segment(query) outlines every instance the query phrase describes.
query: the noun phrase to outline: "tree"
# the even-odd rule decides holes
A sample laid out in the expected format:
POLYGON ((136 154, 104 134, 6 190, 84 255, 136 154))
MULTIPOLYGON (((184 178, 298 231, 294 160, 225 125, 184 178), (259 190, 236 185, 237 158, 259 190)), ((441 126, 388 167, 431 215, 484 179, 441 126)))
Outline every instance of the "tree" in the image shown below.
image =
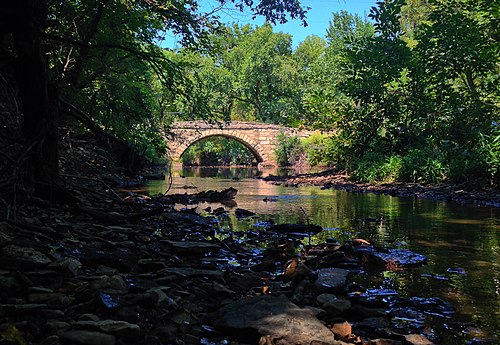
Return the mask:
POLYGON ((231 96, 234 101, 233 119, 254 120, 286 124, 292 124, 296 119, 298 112, 298 98, 296 86, 297 74, 294 60, 292 59, 291 36, 283 33, 274 33, 270 23, 254 29, 249 26, 241 27, 234 25, 233 32, 235 45, 223 57, 223 66, 229 70, 234 76, 233 90, 231 96))
MULTIPOLYGON (((110 100, 121 115, 129 105, 122 103, 133 94, 141 95, 143 86, 152 82, 151 75, 155 74, 166 85, 175 89, 175 78, 171 78, 176 67, 168 61, 163 52, 155 43, 162 30, 171 30, 182 35, 184 43, 191 46, 202 45, 207 33, 220 27, 216 13, 199 13, 199 2, 192 0, 174 0, 166 1, 146 0, 138 1, 96 0, 70 1, 17 0, 4 2, 0 6, 0 33, 3 39, 1 45, 2 50, 8 52, 16 61, 17 84, 24 117, 23 124, 23 135, 27 153, 24 170, 28 187, 35 181, 51 185, 58 180, 57 151, 57 119, 59 92, 73 102, 86 107, 83 112, 94 110, 101 94, 112 98, 100 97, 101 102, 110 100), (145 67, 148 71, 143 85, 120 91, 117 84, 143 73, 145 67), (124 68, 131 59, 134 65, 129 75, 123 75, 124 68), (50 64, 45 60, 46 50, 50 51, 50 64)), ((256 15, 262 15, 272 22, 284 22, 288 13, 293 18, 305 19, 305 10, 296 1, 260 2, 232 0, 230 2, 241 8, 248 7, 256 15)), ((222 7, 229 1, 219 0, 222 7)), ((133 106, 138 110, 141 104, 133 106)))

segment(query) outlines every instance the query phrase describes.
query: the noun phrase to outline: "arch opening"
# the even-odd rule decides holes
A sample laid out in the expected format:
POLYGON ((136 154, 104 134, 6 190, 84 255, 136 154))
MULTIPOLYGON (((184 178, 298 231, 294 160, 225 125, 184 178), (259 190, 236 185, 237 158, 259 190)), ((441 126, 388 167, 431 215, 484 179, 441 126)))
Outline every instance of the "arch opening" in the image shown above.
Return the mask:
POLYGON ((177 149, 176 159, 186 165, 197 165, 201 166, 218 165, 257 165, 264 161, 264 157, 253 144, 237 136, 221 133, 216 134, 200 135, 193 140, 183 145, 177 149))

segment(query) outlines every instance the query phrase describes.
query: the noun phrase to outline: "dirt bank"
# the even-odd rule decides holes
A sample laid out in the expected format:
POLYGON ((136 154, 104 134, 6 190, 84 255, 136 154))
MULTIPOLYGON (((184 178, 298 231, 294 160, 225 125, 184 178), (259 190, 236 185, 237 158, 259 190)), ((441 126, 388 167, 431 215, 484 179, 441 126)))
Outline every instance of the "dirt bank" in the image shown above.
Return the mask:
POLYGON ((492 187, 471 188, 471 186, 446 184, 445 183, 437 184, 403 183, 399 182, 375 184, 355 182, 349 180, 349 176, 345 174, 340 174, 330 170, 324 172, 309 174, 300 174, 292 176, 275 176, 271 175, 262 179, 274 184, 282 184, 294 187, 304 185, 309 185, 320 186, 324 189, 332 188, 357 193, 370 193, 387 195, 401 197, 415 197, 441 201, 454 202, 479 206, 496 207, 500 207, 500 191, 492 187))

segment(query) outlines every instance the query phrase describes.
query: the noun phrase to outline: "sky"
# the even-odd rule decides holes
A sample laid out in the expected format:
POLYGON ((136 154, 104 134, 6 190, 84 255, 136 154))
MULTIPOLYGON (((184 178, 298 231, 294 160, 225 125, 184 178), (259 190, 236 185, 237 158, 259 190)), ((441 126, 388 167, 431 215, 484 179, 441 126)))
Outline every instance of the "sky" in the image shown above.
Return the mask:
MULTIPOLYGON (((332 13, 343 10, 360 15, 363 18, 369 14, 370 8, 376 5, 376 0, 302 0, 301 5, 312 8, 308 11, 307 18, 308 27, 304 27, 300 20, 290 20, 285 24, 279 24, 274 27, 275 32, 281 31, 292 35, 294 48, 308 36, 313 35, 324 37, 330 20, 332 17, 332 13)), ((241 13, 238 9, 228 10, 219 13, 221 22, 228 23, 236 22, 242 25, 248 24, 257 25, 262 25, 264 22, 264 18, 260 17, 253 20, 250 12, 241 13)), ((165 45, 172 49, 178 47, 176 38, 172 35, 167 35, 165 45)), ((216 3, 210 0, 200 1, 203 11, 209 11, 213 9, 216 3)))

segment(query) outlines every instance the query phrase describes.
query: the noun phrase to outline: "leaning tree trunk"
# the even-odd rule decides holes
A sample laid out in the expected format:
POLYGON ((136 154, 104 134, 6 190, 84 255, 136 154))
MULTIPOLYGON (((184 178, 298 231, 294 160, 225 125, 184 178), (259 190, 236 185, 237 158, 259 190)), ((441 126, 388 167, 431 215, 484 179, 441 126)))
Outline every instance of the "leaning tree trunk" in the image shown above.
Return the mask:
POLYGON ((22 130, 24 142, 28 153, 23 165, 24 182, 29 191, 38 188, 42 191, 46 191, 48 186, 54 185, 58 178, 58 150, 57 119, 57 107, 54 100, 58 97, 49 91, 48 72, 48 67, 42 50, 41 35, 47 14, 47 4, 45 0, 12 0, 0 5, 2 10, 6 10, 3 14, 10 14, 10 18, 0 18, 5 20, 1 30, 12 35, 16 58, 16 76, 19 92, 19 97, 22 108, 23 118, 22 130))

